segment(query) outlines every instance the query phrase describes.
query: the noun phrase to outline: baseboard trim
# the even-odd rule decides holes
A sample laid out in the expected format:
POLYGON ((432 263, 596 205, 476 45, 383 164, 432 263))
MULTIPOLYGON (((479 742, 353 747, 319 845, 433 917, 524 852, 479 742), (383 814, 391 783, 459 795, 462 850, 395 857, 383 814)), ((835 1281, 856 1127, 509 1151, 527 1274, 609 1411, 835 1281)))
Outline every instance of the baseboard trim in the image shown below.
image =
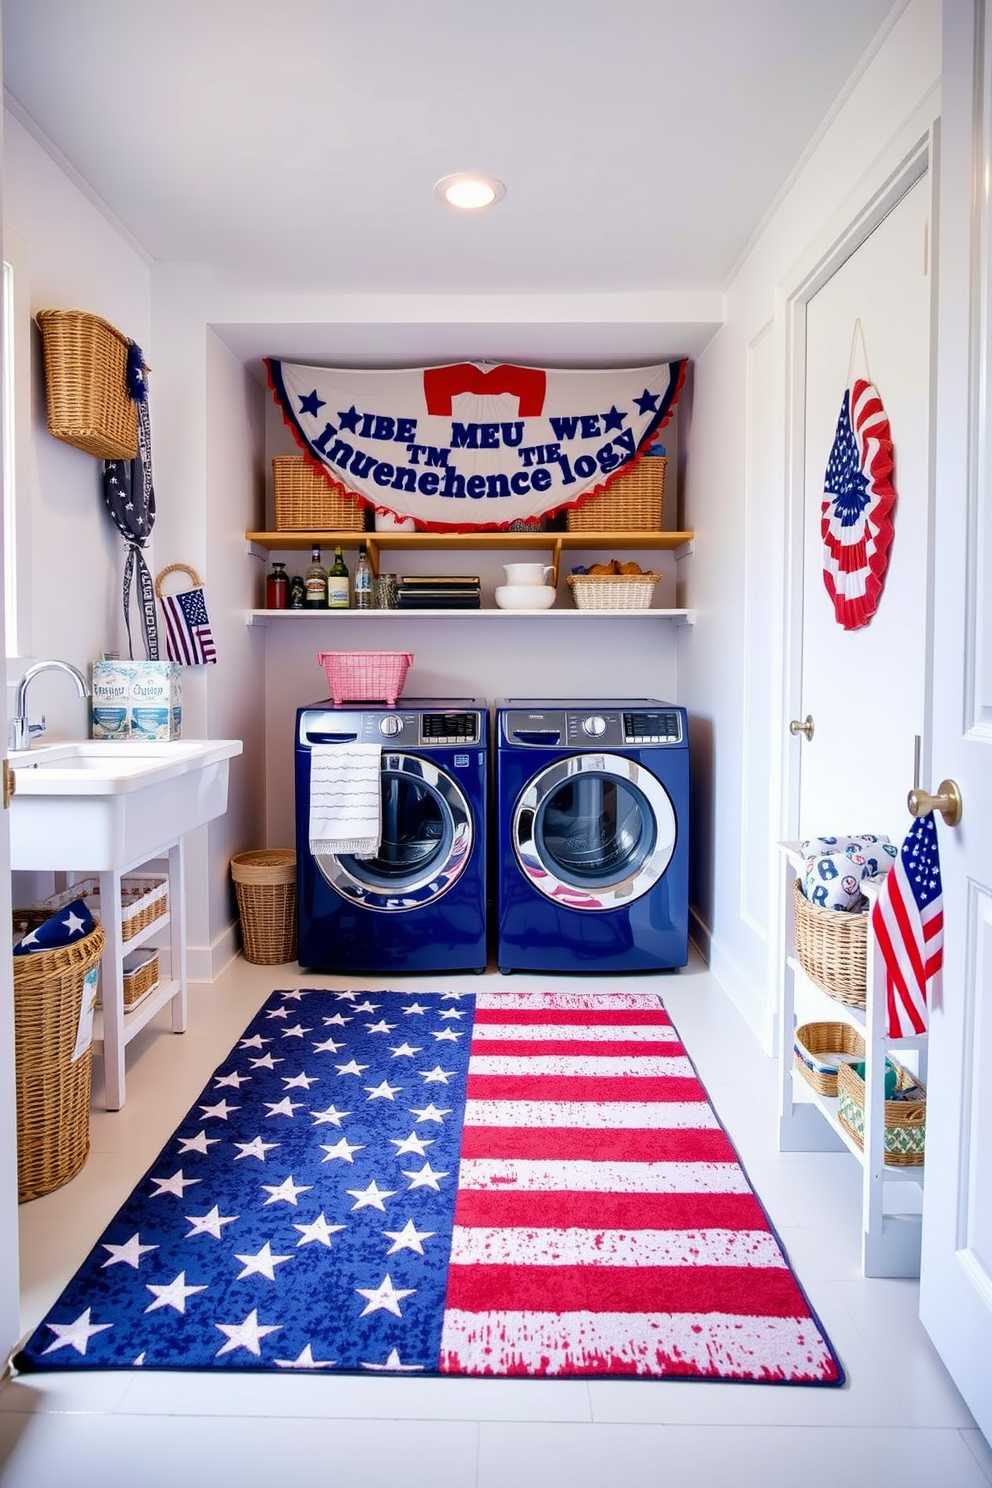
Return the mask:
POLYGON ((691 938, 727 997, 743 1018, 756 1037, 763 1051, 771 1057, 777 1052, 776 1008, 770 1003, 765 986, 755 986, 743 968, 725 949, 718 938, 714 937, 710 927, 691 909, 691 938))
POLYGON ((231 963, 240 951, 240 938, 236 923, 232 921, 209 946, 187 946, 187 975, 189 982, 212 983, 231 963))

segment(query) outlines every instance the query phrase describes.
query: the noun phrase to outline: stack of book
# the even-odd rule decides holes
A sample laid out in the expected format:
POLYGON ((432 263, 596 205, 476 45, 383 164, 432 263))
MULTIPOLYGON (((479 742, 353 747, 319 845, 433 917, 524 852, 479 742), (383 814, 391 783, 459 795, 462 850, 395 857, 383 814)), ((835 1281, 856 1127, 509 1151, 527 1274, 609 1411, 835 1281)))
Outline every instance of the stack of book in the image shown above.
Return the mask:
POLYGON ((477 609, 481 607, 481 589, 479 576, 416 575, 399 577, 397 609, 477 609))

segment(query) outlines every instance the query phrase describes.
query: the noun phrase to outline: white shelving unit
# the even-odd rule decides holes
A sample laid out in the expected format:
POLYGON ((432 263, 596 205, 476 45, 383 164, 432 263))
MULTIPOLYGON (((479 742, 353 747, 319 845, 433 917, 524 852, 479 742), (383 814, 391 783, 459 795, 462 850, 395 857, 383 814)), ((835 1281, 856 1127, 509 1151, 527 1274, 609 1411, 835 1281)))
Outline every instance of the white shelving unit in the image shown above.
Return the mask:
POLYGON ((101 917, 106 939, 100 974, 101 1007, 97 1011, 94 1029, 94 1053, 103 1056, 107 1110, 121 1110, 125 1101, 125 1047, 162 1007, 171 1002, 172 1032, 183 1033, 187 1025, 187 992, 183 841, 179 839, 161 844, 161 849, 132 863, 99 873, 101 917), (121 890, 121 878, 139 871, 161 873, 161 863, 166 864, 167 910, 129 939, 124 941, 121 890), (159 981, 126 1010, 124 1005, 123 956, 143 945, 155 945, 159 952, 159 981))
MULTIPOLYGON (((808 978, 794 953, 793 879, 803 873, 804 865, 798 842, 780 842, 779 846, 787 865, 787 912, 784 917, 782 999, 779 1022, 780 1064, 779 1143, 780 1151, 824 1151, 848 1149, 862 1168, 862 1271, 867 1277, 911 1277, 919 1275, 924 1165, 904 1166, 884 1163, 884 1071, 887 1052, 914 1068, 924 1086, 926 1082, 926 1035, 896 1040, 887 1037, 884 995, 884 969, 868 922, 866 1008, 860 1011, 829 996, 808 978), (801 1022, 849 1022, 865 1041, 865 1112, 864 1151, 849 1135, 838 1117, 838 1100, 820 1096, 793 1066, 794 1031, 801 1022)), ((865 883, 864 889, 870 898, 875 886, 865 883)))

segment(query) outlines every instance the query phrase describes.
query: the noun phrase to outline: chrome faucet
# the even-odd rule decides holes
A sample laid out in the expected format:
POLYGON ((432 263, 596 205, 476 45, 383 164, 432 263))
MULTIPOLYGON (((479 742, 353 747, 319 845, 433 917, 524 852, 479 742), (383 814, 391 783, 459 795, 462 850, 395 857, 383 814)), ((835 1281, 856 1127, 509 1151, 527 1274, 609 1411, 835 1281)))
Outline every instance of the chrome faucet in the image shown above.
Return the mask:
POLYGON ((89 697, 89 687, 83 675, 75 666, 62 660, 41 661, 28 668, 17 685, 15 712, 10 722, 8 749, 14 751, 28 748, 32 738, 42 735, 47 728, 44 714, 39 724, 30 724, 27 715, 27 692, 30 682, 40 673, 51 670, 66 672, 74 679, 80 697, 89 697))

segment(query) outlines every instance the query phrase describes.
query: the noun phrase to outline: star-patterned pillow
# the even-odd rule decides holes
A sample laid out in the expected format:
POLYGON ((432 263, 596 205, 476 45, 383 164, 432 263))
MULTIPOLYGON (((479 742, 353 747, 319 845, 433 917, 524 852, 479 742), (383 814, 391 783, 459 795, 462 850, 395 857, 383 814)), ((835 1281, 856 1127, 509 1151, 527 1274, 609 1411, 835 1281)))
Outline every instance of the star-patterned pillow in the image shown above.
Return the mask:
POLYGON ((58 948, 79 940, 93 931, 96 923, 83 898, 79 898, 53 914, 39 926, 22 937, 13 947, 13 955, 20 956, 58 948))

